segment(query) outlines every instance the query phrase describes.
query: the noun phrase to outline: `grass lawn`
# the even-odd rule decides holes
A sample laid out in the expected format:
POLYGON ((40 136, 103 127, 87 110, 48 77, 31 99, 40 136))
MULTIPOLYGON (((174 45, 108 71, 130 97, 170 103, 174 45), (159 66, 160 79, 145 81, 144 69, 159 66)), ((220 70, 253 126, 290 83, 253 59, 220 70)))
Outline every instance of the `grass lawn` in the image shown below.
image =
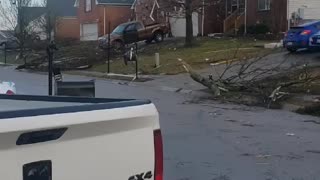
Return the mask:
MULTIPOLYGON (((18 52, 10 51, 11 52, 7 52, 6 57, 6 63, 9 64, 21 64, 22 62, 16 60, 16 56, 18 55, 18 52)), ((2 49, 0 49, 0 64, 4 64, 5 62, 5 55, 2 49)))
MULTIPOLYGON (((211 63, 215 63, 220 61, 245 59, 255 57, 266 53, 270 53, 272 51, 262 48, 256 47, 257 45, 261 45, 268 42, 264 41, 256 41, 252 39, 212 39, 207 38, 203 39, 198 39, 194 48, 185 48, 183 45, 183 40, 166 41, 160 44, 154 44, 146 46, 139 50, 139 71, 143 74, 159 74, 163 73, 168 74, 176 74, 184 72, 184 70, 178 60, 180 58, 187 62, 196 69, 208 68, 211 63), (159 68, 155 68, 155 57, 154 53, 158 53, 160 53, 161 66, 159 68)), ((124 65, 123 60, 118 58, 113 60, 110 67, 112 73, 131 74, 135 71, 135 64, 124 65)), ((93 66, 92 71, 106 72, 108 65, 104 63, 93 66)))

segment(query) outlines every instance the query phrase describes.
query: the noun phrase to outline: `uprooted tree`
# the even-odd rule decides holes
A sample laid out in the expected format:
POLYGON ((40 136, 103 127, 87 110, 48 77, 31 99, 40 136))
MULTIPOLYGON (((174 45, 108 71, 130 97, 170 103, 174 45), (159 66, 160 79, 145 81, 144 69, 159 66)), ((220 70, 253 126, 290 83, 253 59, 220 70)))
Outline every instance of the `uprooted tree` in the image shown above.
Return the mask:
MULTIPOLYGON (((316 81, 320 81, 320 75, 311 73, 312 66, 311 68, 307 62, 296 64, 292 64, 289 60, 290 54, 280 62, 277 60, 270 59, 264 55, 251 59, 235 59, 228 61, 223 65, 219 65, 213 66, 213 73, 208 76, 205 76, 197 72, 186 62, 180 59, 179 60, 184 68, 190 75, 192 79, 210 89, 214 96, 218 97, 226 95, 229 93, 245 93, 259 97, 262 101, 265 104, 269 107, 271 103, 276 101, 289 94, 290 93, 290 89, 299 86, 307 87, 316 81)), ((236 49, 235 55, 237 53, 236 49)))

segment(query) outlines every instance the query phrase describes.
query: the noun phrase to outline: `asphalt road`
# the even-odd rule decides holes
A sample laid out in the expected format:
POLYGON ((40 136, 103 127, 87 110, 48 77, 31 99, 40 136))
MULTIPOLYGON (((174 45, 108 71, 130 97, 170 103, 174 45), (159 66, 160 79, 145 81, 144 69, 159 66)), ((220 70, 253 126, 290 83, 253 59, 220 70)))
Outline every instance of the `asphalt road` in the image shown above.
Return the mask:
MULTIPOLYGON (((320 158, 320 125, 313 123, 320 120, 314 117, 298 115, 294 113, 277 110, 271 110, 226 104, 219 104, 214 102, 206 103, 194 103, 195 94, 181 94, 163 91, 156 88, 137 85, 133 86, 121 85, 111 81, 97 80, 97 97, 151 99, 156 105, 160 113, 160 121, 164 138, 165 168, 165 180, 314 180, 320 178, 320 170, 319 166, 320 158)), ((47 91, 47 76, 16 71, 9 67, 0 67, 0 80, 14 81, 19 94, 28 94, 45 95, 47 91)), ((65 80, 82 80, 88 78, 76 76, 65 76, 65 80)))

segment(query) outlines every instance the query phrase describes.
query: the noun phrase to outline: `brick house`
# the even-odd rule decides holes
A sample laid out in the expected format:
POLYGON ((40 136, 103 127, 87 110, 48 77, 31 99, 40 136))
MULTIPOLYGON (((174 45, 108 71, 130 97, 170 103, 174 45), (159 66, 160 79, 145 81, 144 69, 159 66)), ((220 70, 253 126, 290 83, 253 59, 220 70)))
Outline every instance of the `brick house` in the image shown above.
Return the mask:
POLYGON ((116 26, 122 23, 132 20, 133 14, 132 6, 135 0, 76 0, 75 5, 77 9, 77 16, 79 21, 80 33, 80 40, 85 41, 93 41, 98 39, 98 37, 102 36, 109 33, 109 28, 111 32, 116 26), (109 21, 111 25, 109 26, 109 21))
POLYGON ((288 23, 287 18, 287 0, 249 0, 247 8, 248 9, 247 14, 247 18, 248 26, 256 24, 265 24, 270 28, 271 32, 275 33, 286 32, 288 23))
POLYGON ((74 6, 74 0, 47 0, 47 5, 48 7, 51 12, 52 16, 54 16, 56 21, 54 27, 54 34, 56 39, 74 39, 78 40, 80 37, 79 21, 78 21, 76 8, 74 6))
MULTIPOLYGON (((20 12, 23 17, 23 23, 33 36, 38 39, 42 40, 46 40, 48 35, 46 26, 48 14, 50 12, 52 32, 51 31, 51 36, 57 39, 66 39, 64 38, 73 39, 79 39, 79 25, 78 20, 76 14, 76 10, 74 6, 74 0, 47 0, 46 7, 42 6, 34 7, 23 7, 20 12)), ((18 22, 16 29, 18 32, 19 28, 19 24, 18 22)))
POLYGON ((245 17, 247 22, 247 26, 250 26, 258 24, 264 24, 268 26, 271 32, 275 33, 285 32, 288 28, 288 27, 305 21, 319 19, 320 15, 320 0, 247 0, 247 15, 245 15, 245 0, 222 0, 224 8, 220 6, 220 8, 214 7, 206 7, 206 14, 205 21, 210 22, 204 24, 208 25, 205 28, 206 34, 211 33, 215 33, 222 32, 227 33, 243 26, 245 22, 245 17), (223 19, 222 21, 216 17, 217 15, 223 19))

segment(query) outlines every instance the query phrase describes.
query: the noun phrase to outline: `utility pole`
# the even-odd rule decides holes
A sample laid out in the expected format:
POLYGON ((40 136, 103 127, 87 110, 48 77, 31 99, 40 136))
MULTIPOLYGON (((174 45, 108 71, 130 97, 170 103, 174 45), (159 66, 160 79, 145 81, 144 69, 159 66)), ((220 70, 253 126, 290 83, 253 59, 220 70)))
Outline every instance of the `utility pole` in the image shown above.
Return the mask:
POLYGON ((201 34, 203 38, 204 35, 204 28, 205 14, 205 0, 202 0, 202 24, 201 27, 202 25, 201 32, 202 30, 201 34))
POLYGON ((248 6, 247 0, 245 0, 245 14, 244 27, 244 35, 247 35, 247 4, 248 6))
POLYGON ((11 0, 11 3, 17 7, 17 13, 18 11, 17 17, 18 27, 19 25, 18 34, 18 38, 20 42, 19 41, 20 49, 20 57, 24 59, 24 63, 26 64, 26 61, 24 57, 24 43, 25 39, 24 24, 23 17, 22 13, 23 13, 22 9, 24 4, 24 0, 11 0))
POLYGON ((290 0, 287 0, 287 22, 288 20, 287 24, 288 22, 287 27, 288 25, 287 29, 289 32, 291 23, 290 20, 291 22, 290 13, 290 3, 289 5, 290 0))

